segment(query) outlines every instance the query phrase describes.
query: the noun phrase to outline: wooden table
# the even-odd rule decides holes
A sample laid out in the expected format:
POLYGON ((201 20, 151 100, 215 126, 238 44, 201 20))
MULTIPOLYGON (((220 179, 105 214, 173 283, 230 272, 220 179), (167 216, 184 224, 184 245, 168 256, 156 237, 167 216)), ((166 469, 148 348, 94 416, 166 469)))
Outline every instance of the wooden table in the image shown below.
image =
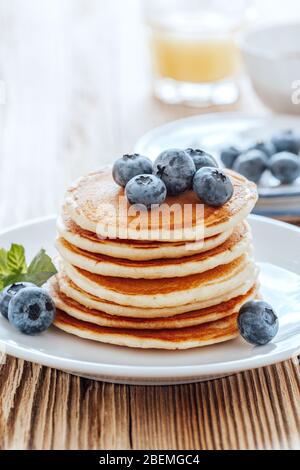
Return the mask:
MULTIPOLYGON (((66 186, 75 178, 132 149, 136 139, 146 131, 162 123, 199 112, 195 109, 165 106, 151 97, 150 71, 138 0, 44 0, 4 1, 0 3, 0 81, 6 93, 0 108, 0 228, 31 218, 56 212, 66 186)), ((6 362, 0 366, 0 449, 187 449, 300 448, 300 414, 299 363, 297 358, 271 367, 247 372, 219 380, 191 385, 164 387, 123 386, 93 382, 6 356, 6 362)), ((245 82, 241 101, 232 109, 265 112, 245 82)))

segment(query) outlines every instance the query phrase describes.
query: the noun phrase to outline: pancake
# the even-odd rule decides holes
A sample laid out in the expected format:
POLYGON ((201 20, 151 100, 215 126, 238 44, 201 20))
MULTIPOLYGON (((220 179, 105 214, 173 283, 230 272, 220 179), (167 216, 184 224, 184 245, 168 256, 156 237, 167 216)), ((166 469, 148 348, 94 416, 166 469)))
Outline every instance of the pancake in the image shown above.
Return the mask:
POLYGON ((227 264, 238 258, 243 254, 250 251, 251 236, 248 224, 241 223, 225 243, 211 250, 180 259, 164 259, 158 260, 138 261, 126 260, 118 258, 112 258, 105 255, 90 253, 72 245, 61 237, 56 240, 56 247, 62 258, 71 264, 85 270, 99 275, 126 278, 137 278, 152 279, 182 277, 207 271, 221 265, 227 264))
POLYGON ((177 329, 151 330, 140 330, 132 329, 103 327, 76 319, 70 316, 58 309, 54 323, 55 326, 64 331, 82 338, 121 346, 125 346, 133 348, 163 349, 170 350, 195 348, 214 344, 230 340, 239 336, 237 325, 237 314, 212 322, 190 327, 177 329))
POLYGON ((193 191, 187 191, 175 197, 168 196, 164 204, 149 211, 136 211, 135 207, 130 205, 126 199, 124 189, 120 187, 113 181, 110 166, 81 178, 67 191, 64 209, 74 222, 82 228, 105 238, 114 238, 140 240, 187 241, 201 240, 229 230, 243 220, 252 210, 257 200, 257 192, 256 185, 237 173, 227 170, 226 171, 234 186, 234 192, 232 198, 221 207, 215 208, 204 204, 193 191))
POLYGON ((150 242, 138 240, 114 239, 100 239, 97 234, 80 228, 62 209, 62 213, 57 222, 57 228, 59 235, 71 244, 83 250, 93 253, 97 253, 112 257, 132 260, 136 261, 143 260, 179 258, 185 257, 197 252, 198 253, 207 251, 217 247, 226 241, 232 233, 232 228, 228 230, 197 242, 172 242, 174 243, 155 241, 150 242))
POLYGON ((233 289, 238 286, 247 279, 254 279, 256 276, 256 268, 254 262, 246 254, 231 263, 215 268, 203 273, 187 276, 183 278, 178 277, 169 279, 137 279, 123 278, 103 276, 87 272, 64 261, 64 265, 66 273, 71 280, 83 290, 103 299, 124 305, 129 305, 148 308, 167 307, 186 304, 209 299, 215 296, 221 295, 233 289))
POLYGON ((207 300, 200 301, 196 301, 192 303, 183 305, 177 305, 172 307, 160 308, 142 308, 123 305, 111 302, 92 295, 84 291, 72 282, 65 273, 62 268, 57 275, 60 291, 70 298, 74 300, 78 303, 90 309, 102 311, 110 315, 117 316, 125 316, 136 318, 160 318, 172 316, 217 305, 242 295, 246 294, 257 280, 257 273, 254 279, 250 278, 245 280, 242 284, 234 289, 220 295, 207 300))
POLYGON ((100 311, 86 308, 68 297, 60 291, 57 279, 54 277, 48 282, 47 289, 55 303, 57 308, 68 314, 70 316, 82 321, 89 322, 101 326, 117 328, 150 329, 174 329, 197 325, 218 320, 238 312, 243 304, 256 297, 256 286, 253 286, 245 295, 237 297, 227 302, 208 308, 165 318, 142 318, 121 317, 110 315, 100 311))

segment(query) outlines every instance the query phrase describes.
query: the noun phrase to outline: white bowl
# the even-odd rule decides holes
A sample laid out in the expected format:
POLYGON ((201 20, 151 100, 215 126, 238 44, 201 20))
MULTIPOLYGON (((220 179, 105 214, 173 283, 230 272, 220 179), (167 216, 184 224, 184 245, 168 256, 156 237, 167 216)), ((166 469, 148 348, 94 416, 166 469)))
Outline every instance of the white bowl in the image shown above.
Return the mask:
POLYGON ((278 112, 300 114, 300 23, 295 24, 288 24, 268 26, 253 30, 245 34, 242 38, 240 43, 246 66, 254 88, 261 99, 268 107, 278 112))

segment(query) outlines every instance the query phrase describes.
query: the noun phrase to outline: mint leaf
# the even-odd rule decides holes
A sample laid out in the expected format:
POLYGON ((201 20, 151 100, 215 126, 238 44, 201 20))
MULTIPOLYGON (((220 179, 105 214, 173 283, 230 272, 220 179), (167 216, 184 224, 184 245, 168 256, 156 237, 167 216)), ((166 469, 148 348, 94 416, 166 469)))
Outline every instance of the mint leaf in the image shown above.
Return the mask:
POLYGON ((7 254, 7 266, 9 270, 10 273, 25 273, 27 268, 26 264, 25 255, 25 251, 23 246, 15 244, 12 244, 10 249, 7 254))
POLYGON ((7 264, 7 252, 4 248, 0 248, 0 275, 3 275, 8 274, 9 270, 7 264))
POLYGON ((41 249, 31 262, 29 266, 27 271, 26 278, 27 282, 32 282, 39 286, 43 284, 51 277, 57 273, 57 271, 50 257, 46 253, 45 249, 41 249))
POLYGON ((57 271, 53 272, 38 272, 34 274, 26 274, 22 275, 22 282, 30 282, 34 284, 39 287, 43 286, 52 276, 56 274, 57 271))
POLYGON ((5 277, 0 280, 0 290, 5 288, 6 286, 17 283, 22 282, 29 282, 34 284, 39 287, 40 287, 47 282, 49 278, 53 276, 53 273, 45 272, 39 272, 35 274, 30 274, 24 273, 26 274, 19 273, 21 274, 15 274, 8 276, 5 277), (1 284, 2 282, 2 286, 1 288, 1 284))
POLYGON ((46 253, 45 249, 41 249, 31 262, 27 270, 28 274, 35 274, 38 272, 51 272, 55 274, 57 272, 55 267, 51 259, 46 253))
POLYGON ((13 244, 8 253, 3 249, 0 249, 0 291, 10 284, 21 282, 30 282, 40 287, 51 277, 57 273, 57 271, 50 257, 46 253, 44 249, 41 249, 31 262, 28 269, 26 265, 25 254, 24 248, 20 245, 13 244))
POLYGON ((17 273, 15 274, 11 274, 2 277, 0 283, 1 287, 0 291, 1 290, 10 285, 18 282, 22 282, 24 281, 23 277, 26 275, 21 273, 17 273))

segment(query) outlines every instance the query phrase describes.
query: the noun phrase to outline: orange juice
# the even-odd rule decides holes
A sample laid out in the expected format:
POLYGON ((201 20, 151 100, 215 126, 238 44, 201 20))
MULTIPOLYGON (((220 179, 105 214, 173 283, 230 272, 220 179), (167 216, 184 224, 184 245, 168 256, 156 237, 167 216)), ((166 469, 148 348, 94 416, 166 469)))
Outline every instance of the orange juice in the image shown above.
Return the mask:
POLYGON ((233 38, 229 37, 217 38, 186 38, 174 37, 158 32, 154 32, 151 39, 151 45, 153 54, 154 66, 156 74, 162 78, 170 78, 181 82, 204 83, 219 81, 228 77, 234 75, 237 66, 238 58, 238 53, 233 38))
POLYGON ((156 25, 152 25, 151 38, 151 46, 155 71, 157 76, 161 78, 169 78, 180 82, 201 83, 207 83, 219 81, 232 76, 236 71, 238 60, 238 50, 235 43, 234 34, 236 26, 228 18, 207 12, 202 12, 200 16, 188 14, 184 15, 170 15, 167 21, 162 21, 156 25))

